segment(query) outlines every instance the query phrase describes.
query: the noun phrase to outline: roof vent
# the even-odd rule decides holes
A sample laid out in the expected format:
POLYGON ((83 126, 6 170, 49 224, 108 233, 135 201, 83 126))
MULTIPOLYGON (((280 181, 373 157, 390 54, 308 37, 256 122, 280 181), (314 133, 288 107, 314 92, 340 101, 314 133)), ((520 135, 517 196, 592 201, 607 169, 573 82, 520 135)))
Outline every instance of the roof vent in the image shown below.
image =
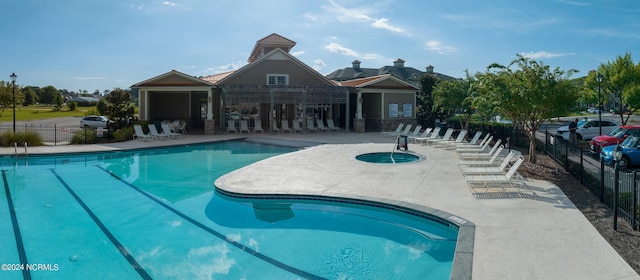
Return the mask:
POLYGON ((431 74, 432 72, 433 74, 433 69, 435 68, 431 65, 430 65, 426 67, 426 72, 431 74))
POLYGON ((404 67, 404 63, 405 61, 399 58, 395 61, 394 62, 394 67, 398 68, 402 68, 404 67))

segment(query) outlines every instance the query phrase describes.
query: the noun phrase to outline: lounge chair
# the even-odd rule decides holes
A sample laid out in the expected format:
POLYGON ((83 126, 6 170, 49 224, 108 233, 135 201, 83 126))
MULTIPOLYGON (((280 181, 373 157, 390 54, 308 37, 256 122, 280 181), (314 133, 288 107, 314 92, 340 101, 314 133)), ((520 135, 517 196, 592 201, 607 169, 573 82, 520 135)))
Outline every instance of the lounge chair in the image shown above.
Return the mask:
POLYGON ((515 155, 515 151, 511 151, 503 160, 499 166, 477 167, 478 166, 466 167, 462 167, 462 173, 465 175, 479 174, 483 175, 498 174, 502 174, 506 173, 505 170, 515 155))
POLYGON ((430 135, 427 137, 421 137, 413 138, 413 139, 416 143, 421 142, 419 143, 423 143, 430 139, 436 139, 438 136, 441 129, 440 127, 435 127, 437 128, 434 128, 430 135))
POLYGON ((277 125, 277 121, 276 120, 272 120, 271 122, 270 131, 273 132, 279 132, 280 130, 277 125))
POLYGON ((463 140, 459 142, 449 143, 451 146, 458 147, 462 147, 466 145, 476 145, 477 143, 477 142, 482 134, 482 131, 477 131, 474 135, 470 142, 466 142, 463 140))
POLYGON ((166 123, 161 123, 162 133, 162 134, 166 135, 171 138, 179 138, 183 136, 182 134, 178 133, 172 132, 168 124, 166 123))
POLYGON ((293 127, 293 132, 303 132, 303 130, 301 126, 300 125, 300 121, 296 120, 294 120, 292 121, 293 127))
POLYGON ((237 133, 237 132, 235 124, 235 120, 228 120, 227 129, 227 133, 228 133, 232 132, 237 133))
POLYGON ((418 141, 415 139, 426 138, 433 129, 431 128, 426 128, 423 132, 423 133, 417 136, 409 136, 408 139, 411 142, 415 143, 418 141))
POLYGON ((254 133, 257 133, 259 131, 260 133, 264 133, 263 129, 262 128, 262 124, 260 119, 256 119, 254 123, 254 133))
POLYGON ((467 132, 467 130, 461 130, 458 134, 455 140, 445 140, 437 142, 436 144, 441 146, 446 145, 453 145, 459 143, 463 143, 464 137, 466 136, 467 132))
POLYGON ((410 132, 413 125, 411 124, 407 124, 402 131, 398 133, 388 134, 386 135, 392 137, 397 137, 399 135, 408 135, 410 132))
POLYGON ((396 129, 395 131, 389 131, 383 132, 381 133, 385 136, 394 136, 400 133, 401 133, 402 129, 404 125, 403 123, 400 123, 396 129))
POLYGON ((240 127, 239 132, 242 133, 243 131, 247 131, 245 132, 250 133, 250 130, 248 126, 248 120, 244 119, 243 119, 241 120, 240 121, 240 127))
POLYGON ((423 125, 417 125, 414 129, 412 133, 407 135, 409 137, 413 137, 411 136, 415 137, 418 136, 419 132, 420 133, 422 126, 423 125))
POLYGON ((320 131, 314 126, 314 120, 312 119, 307 119, 307 125, 306 129, 310 132, 316 132, 320 131))
POLYGON ((458 154, 459 158, 462 159, 474 159, 491 158, 500 145, 502 139, 498 139, 492 148, 489 152, 472 152, 462 153, 458 154))
POLYGON ((178 123, 174 122, 175 126, 175 128, 173 132, 183 134, 187 134, 186 125, 187 125, 186 122, 182 121, 178 121, 176 122, 178 123))
POLYGON ((481 144, 476 146, 477 145, 469 146, 465 145, 457 147, 456 150, 458 153, 473 152, 481 152, 487 149, 487 147, 491 142, 493 138, 494 137, 487 134, 488 137, 485 137, 485 139, 481 144))
POLYGON ((320 132, 328 132, 329 130, 329 128, 325 127, 322 119, 316 119, 317 128, 318 128, 320 132))
POLYGON ((479 144, 477 143, 461 143, 456 145, 456 149, 476 149, 484 146, 486 143, 491 141, 492 137, 490 134, 491 133, 487 133, 483 139, 479 144))
POLYGON ((284 132, 288 131, 289 132, 293 132, 293 131, 289 126, 288 120, 284 119, 280 121, 282 122, 281 123, 282 131, 284 132))
POLYGON ((450 141, 452 135, 454 131, 454 128, 448 128, 445 132, 445 134, 441 137, 443 138, 428 139, 426 140, 426 144, 437 144, 438 142, 445 141, 450 141))
POLYGON ((496 160, 501 154, 504 148, 503 146, 500 146, 493 155, 490 159, 485 159, 467 160, 463 160, 458 162, 458 165, 463 166, 495 166, 496 164, 496 160))
POLYGON ((146 141, 147 139, 154 140, 155 138, 153 135, 149 134, 145 134, 141 126, 137 124, 134 124, 134 130, 133 139, 136 140, 146 141))
POLYGON ((332 119, 327 119, 327 127, 332 131, 337 130, 335 131, 339 131, 342 129, 340 128, 335 126, 334 120, 332 119))
POLYGON ((148 124, 149 132, 150 130, 149 134, 150 134, 156 138, 158 138, 162 140, 169 139, 169 136, 165 134, 162 134, 158 132, 155 124, 148 124))
POLYGON ((501 186, 503 190, 505 185, 512 187, 517 187, 516 184, 524 184, 524 179, 516 172, 525 159, 521 155, 516 159, 515 163, 511 166, 506 174, 480 175, 469 175, 465 177, 468 185, 472 188, 485 188, 488 193, 489 187, 496 186, 501 186))

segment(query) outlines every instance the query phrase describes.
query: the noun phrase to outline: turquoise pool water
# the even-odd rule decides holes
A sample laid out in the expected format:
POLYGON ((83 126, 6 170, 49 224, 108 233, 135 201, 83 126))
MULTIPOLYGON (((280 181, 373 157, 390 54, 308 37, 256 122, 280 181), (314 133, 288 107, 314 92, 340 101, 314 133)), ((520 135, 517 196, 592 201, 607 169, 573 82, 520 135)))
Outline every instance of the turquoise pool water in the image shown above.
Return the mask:
POLYGON ((262 159, 294 151, 295 148, 239 142, 216 143, 130 152, 0 159, 4 189, 0 196, 0 215, 6 222, 0 224, 0 259, 3 265, 0 279, 296 279, 304 278, 315 279, 449 279, 457 235, 457 229, 410 212, 401 212, 362 202, 357 204, 305 197, 247 198, 226 195, 214 190, 213 181, 221 175, 262 159), (31 270, 21 270, 21 263, 28 263, 31 270))
POLYGON ((361 161, 373 163, 391 164, 413 162, 421 160, 419 156, 414 154, 398 152, 394 153, 386 152, 378 152, 374 153, 369 153, 363 154, 356 156, 356 159, 361 161))

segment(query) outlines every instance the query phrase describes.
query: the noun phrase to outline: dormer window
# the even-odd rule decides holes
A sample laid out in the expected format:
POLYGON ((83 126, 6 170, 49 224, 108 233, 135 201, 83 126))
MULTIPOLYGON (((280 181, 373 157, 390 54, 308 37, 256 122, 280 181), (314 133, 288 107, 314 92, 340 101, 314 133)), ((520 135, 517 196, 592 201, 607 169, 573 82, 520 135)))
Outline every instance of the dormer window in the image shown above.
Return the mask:
POLYGON ((287 74, 267 74, 267 85, 289 85, 289 75, 287 74))

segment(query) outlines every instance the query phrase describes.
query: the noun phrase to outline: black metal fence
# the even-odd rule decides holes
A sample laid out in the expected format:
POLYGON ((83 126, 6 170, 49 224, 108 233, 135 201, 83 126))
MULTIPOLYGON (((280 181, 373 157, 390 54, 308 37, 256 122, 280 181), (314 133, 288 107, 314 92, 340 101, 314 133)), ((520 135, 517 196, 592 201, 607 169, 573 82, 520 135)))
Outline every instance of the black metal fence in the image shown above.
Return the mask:
POLYGON ((608 206, 615 210, 617 215, 623 218, 636 230, 640 229, 639 197, 638 186, 640 179, 638 175, 638 171, 629 169, 617 170, 612 166, 605 165, 597 154, 593 154, 586 149, 572 145, 567 141, 545 130, 544 144, 543 146, 544 152, 564 167, 566 171, 578 178, 582 184, 608 206), (616 183, 616 171, 618 179, 616 183))
MULTIPOLYGON (((87 128, 83 128, 73 125, 39 125, 26 123, 16 126, 16 132, 22 132, 29 131, 37 133, 40 135, 45 145, 66 145, 71 143, 73 137, 80 132, 85 132, 80 135, 98 134, 97 129, 87 128)), ((0 132, 12 131, 14 126, 10 123, 0 123, 0 132)), ((102 134, 96 137, 102 138, 103 142, 110 142, 110 134, 108 130, 104 129, 102 134)), ((93 143, 84 138, 85 139, 80 138, 82 143, 93 143)), ((18 143, 19 147, 23 144, 18 143)))

